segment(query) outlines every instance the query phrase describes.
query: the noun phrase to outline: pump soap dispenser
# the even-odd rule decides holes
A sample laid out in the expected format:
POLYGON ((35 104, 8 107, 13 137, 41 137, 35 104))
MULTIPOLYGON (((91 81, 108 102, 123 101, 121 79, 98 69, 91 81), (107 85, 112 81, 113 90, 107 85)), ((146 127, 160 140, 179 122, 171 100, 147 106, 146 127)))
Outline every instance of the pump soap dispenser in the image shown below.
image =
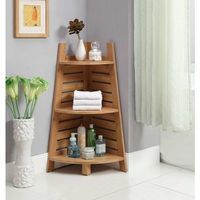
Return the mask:
POLYGON ((71 133, 70 141, 70 145, 68 147, 68 156, 74 158, 79 158, 80 156, 80 151, 79 147, 76 143, 76 139, 75 135, 77 135, 77 133, 71 133))

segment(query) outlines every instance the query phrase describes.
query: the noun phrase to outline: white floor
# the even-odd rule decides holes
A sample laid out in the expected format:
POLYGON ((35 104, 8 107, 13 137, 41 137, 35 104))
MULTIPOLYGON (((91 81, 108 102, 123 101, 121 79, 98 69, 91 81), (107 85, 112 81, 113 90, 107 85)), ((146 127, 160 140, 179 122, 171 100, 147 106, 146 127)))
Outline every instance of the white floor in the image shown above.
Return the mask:
POLYGON ((101 200, 190 200, 194 199, 194 173, 190 171, 185 170, 164 164, 160 164, 160 166, 147 170, 135 171, 130 169, 127 174, 105 166, 94 166, 92 171, 94 172, 89 176, 84 176, 80 175, 81 170, 80 166, 69 166, 58 170, 54 172, 37 175, 36 179, 36 183, 34 187, 23 189, 14 188, 10 183, 7 183, 7 191, 6 189, 7 200, 92 200, 96 199, 101 200))

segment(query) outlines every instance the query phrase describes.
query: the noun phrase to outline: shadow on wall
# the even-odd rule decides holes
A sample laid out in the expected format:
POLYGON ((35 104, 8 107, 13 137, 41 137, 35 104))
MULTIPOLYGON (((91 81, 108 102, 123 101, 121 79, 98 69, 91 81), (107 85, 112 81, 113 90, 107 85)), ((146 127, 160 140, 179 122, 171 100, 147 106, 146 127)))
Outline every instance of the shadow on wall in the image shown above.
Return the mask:
MULTIPOLYGON (((13 136, 12 121, 7 121, 6 124, 6 131, 7 129, 6 134, 6 159, 9 158, 10 160, 14 160, 15 154, 14 155, 15 149, 15 148, 13 136)), ((6 162, 8 162, 7 159, 6 162)))

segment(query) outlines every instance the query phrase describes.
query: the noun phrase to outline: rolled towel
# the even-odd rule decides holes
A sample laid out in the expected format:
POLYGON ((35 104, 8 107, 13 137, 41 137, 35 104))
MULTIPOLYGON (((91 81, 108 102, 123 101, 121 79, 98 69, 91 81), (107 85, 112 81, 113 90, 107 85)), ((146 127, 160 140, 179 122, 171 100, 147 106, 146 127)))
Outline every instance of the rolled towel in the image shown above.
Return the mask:
POLYGON ((101 99, 97 100, 82 100, 74 99, 73 101, 73 105, 76 106, 98 106, 102 105, 102 100, 101 99))
POLYGON ((83 111, 84 111, 91 110, 89 111, 95 110, 93 111, 97 110, 101 110, 102 108, 101 104, 100 106, 73 106, 73 110, 78 111, 78 110, 83 111))
POLYGON ((74 99, 83 100, 97 100, 102 99, 102 95, 101 91, 95 91, 91 92, 87 91, 81 91, 75 90, 74 93, 74 99))

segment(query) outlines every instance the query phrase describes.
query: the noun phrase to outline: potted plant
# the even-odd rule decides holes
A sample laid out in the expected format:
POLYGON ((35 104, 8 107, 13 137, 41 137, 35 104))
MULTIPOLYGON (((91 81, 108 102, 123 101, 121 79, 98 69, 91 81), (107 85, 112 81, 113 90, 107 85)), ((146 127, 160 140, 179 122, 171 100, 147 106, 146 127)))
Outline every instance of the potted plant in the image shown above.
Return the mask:
POLYGON ((77 48, 75 54, 76 59, 79 60, 84 60, 86 57, 86 52, 85 47, 83 41, 80 36, 80 33, 85 26, 82 20, 76 19, 72 20, 74 21, 69 21, 69 26, 67 27, 70 35, 75 34, 77 34, 79 40, 78 43, 77 48))
POLYGON ((29 187, 33 185, 33 165, 31 159, 31 151, 32 141, 34 137, 34 123, 33 114, 39 97, 41 93, 47 90, 48 86, 48 82, 43 79, 39 77, 29 79, 17 76, 13 77, 6 77, 6 90, 7 96, 6 101, 7 105, 11 112, 13 116, 13 137, 15 142, 16 148, 16 158, 14 168, 13 186, 18 187, 29 187), (20 112, 19 105, 19 85, 22 85, 26 104, 24 112, 20 112))

